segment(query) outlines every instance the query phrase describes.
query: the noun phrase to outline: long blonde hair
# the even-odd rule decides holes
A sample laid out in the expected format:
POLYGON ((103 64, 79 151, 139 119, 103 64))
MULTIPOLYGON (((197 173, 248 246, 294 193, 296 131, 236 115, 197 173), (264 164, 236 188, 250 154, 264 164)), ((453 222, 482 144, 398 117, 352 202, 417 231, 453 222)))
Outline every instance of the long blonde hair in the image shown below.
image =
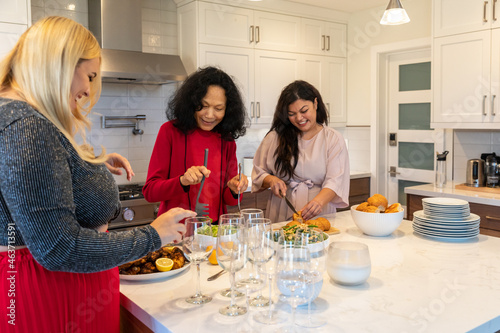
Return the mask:
POLYGON ((77 105, 76 110, 71 110, 70 104, 71 94, 71 86, 75 70, 81 61, 93 59, 102 57, 99 44, 90 31, 80 24, 68 18, 53 16, 39 20, 24 33, 10 52, 0 63, 0 91, 11 89, 54 124, 68 139, 82 158, 90 163, 102 163, 104 159, 104 150, 97 158, 86 143, 85 130, 90 128, 90 122, 87 117, 91 109, 98 101, 101 90, 100 72, 97 78, 90 83, 90 97, 83 97, 77 105), (82 145, 76 143, 75 136, 78 132, 84 141, 82 145))

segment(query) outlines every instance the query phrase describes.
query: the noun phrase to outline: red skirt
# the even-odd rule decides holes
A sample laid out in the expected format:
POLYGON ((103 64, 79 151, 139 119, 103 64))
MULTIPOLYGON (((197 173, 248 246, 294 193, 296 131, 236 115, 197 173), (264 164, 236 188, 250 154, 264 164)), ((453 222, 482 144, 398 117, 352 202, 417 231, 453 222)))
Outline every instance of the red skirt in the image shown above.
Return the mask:
POLYGON ((0 332, 32 333, 68 332, 75 333, 96 332, 119 333, 119 277, 117 268, 97 273, 81 273, 53 272, 46 269, 36 262, 27 248, 18 250, 0 253, 0 332))

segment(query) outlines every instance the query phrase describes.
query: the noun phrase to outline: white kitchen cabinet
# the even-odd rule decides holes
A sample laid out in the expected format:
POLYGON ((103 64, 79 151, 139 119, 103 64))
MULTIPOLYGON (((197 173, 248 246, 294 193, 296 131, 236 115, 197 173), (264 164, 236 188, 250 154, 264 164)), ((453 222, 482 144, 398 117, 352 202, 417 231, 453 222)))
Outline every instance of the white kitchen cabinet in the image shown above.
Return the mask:
POLYGON ((301 25, 301 29, 302 43, 301 52, 320 55, 328 55, 342 57, 346 57, 346 25, 337 23, 302 18, 301 25))
POLYGON ((26 25, 4 23, 0 23, 0 59, 2 59, 13 47, 19 38, 22 33, 26 30, 26 25))
POLYGON ((237 84, 240 88, 245 98, 245 104, 253 125, 258 125, 258 127, 267 127, 271 124, 277 100, 282 88, 299 77, 299 59, 297 55, 292 53, 279 52, 260 50, 251 50, 242 48, 201 44, 199 49, 200 53, 199 60, 200 66, 211 65, 218 66, 230 75, 234 77, 237 84))
POLYGON ((28 9, 30 5, 30 0, 0 0, 0 22, 7 23, 22 24, 26 26, 28 25, 28 9))
POLYGON ((211 3, 198 2, 199 23, 198 28, 199 42, 203 43, 230 46, 245 47, 268 50, 295 52, 299 52, 300 36, 300 17, 279 14, 211 3))
POLYGON ((493 28, 500 27, 500 11, 496 0, 433 0, 433 33, 434 37, 441 37, 456 34, 486 30, 493 28))
POLYGON ((500 55, 498 44, 491 48, 494 43, 500 43, 499 29, 495 29, 439 38, 434 38, 433 77, 433 122, 431 126, 435 128, 498 128, 499 119, 498 114, 499 71, 500 55))
POLYGON ((346 94, 346 58, 307 55, 303 55, 301 62, 301 78, 315 86, 320 92, 324 102, 329 112, 329 125, 333 127, 345 126, 347 121, 346 94))

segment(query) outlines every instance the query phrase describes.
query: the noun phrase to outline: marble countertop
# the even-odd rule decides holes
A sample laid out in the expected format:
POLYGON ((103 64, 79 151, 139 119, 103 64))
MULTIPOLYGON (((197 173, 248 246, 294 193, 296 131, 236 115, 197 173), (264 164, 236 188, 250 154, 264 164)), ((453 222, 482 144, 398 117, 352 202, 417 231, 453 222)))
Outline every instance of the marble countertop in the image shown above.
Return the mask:
POLYGON ((438 188, 431 184, 427 184, 409 187, 405 187, 405 193, 423 196, 438 197, 446 197, 462 199, 472 203, 485 204, 487 205, 500 206, 500 188, 497 193, 483 192, 471 190, 455 189, 455 183, 451 182, 446 184, 446 186, 442 188, 438 188))
MULTIPOLYGON (((327 216, 334 226, 340 230, 340 234, 330 236, 330 241, 358 241, 368 245, 372 264, 372 273, 364 284, 357 286, 341 286, 334 283, 325 271, 323 285, 320 295, 312 304, 313 316, 327 320, 327 324, 310 332, 474 332, 494 332, 500 328, 500 239, 483 235, 465 242, 440 242, 413 234, 410 221, 404 220, 400 226, 392 235, 385 237, 372 237, 364 235, 354 224, 349 211, 338 213, 336 217, 327 216)), ((155 332, 232 332, 273 332, 284 324, 266 326, 256 323, 251 316, 260 310, 251 306, 247 315, 231 318, 219 314, 218 309, 229 304, 229 299, 218 295, 219 291, 229 286, 228 273, 209 283, 206 278, 221 269, 204 262, 201 268, 201 291, 214 297, 213 301, 201 306, 190 305, 183 300, 195 292, 195 270, 193 266, 178 275, 162 280, 146 282, 121 281, 121 304, 155 332)), ((280 302, 276 293, 274 297, 277 308, 289 314, 290 308, 280 302)), ((299 307, 297 317, 305 315, 307 307, 299 307)), ((244 298, 238 298, 238 304, 244 304, 244 298)))

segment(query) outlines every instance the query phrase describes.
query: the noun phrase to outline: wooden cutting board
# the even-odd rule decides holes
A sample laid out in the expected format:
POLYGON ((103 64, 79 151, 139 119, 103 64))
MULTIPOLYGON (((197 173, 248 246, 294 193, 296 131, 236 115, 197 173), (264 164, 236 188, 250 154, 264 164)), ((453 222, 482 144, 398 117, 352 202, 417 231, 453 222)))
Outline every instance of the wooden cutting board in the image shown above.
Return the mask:
POLYGON ((500 186, 499 188, 481 187, 477 187, 467 186, 464 182, 463 184, 459 184, 455 185, 455 189, 470 191, 473 191, 487 193, 491 193, 500 194, 500 186))

